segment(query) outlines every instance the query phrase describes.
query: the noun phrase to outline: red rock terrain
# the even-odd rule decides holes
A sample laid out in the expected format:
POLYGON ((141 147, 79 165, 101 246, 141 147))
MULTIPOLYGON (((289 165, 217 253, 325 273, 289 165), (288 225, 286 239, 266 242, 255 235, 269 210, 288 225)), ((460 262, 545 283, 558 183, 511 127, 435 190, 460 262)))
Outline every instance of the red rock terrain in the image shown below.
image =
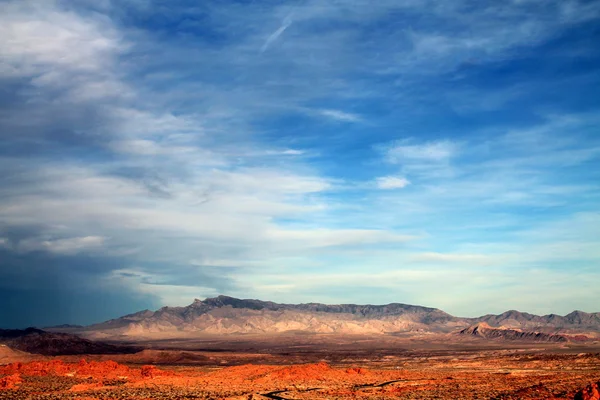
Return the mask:
POLYGON ((17 373, 10 375, 0 378, 0 389, 12 389, 22 383, 21 375, 17 373))
POLYGON ((571 399, 598 399, 598 383, 576 392, 600 375, 600 354, 563 355, 514 355, 482 354, 475 356, 441 359, 435 356, 424 359, 416 357, 377 368, 351 367, 337 367, 322 362, 318 363, 286 366, 270 365, 243 365, 225 368, 185 367, 128 366, 112 361, 92 361, 66 362, 59 359, 10 364, 0 367, 0 399, 20 400, 49 398, 41 395, 52 395, 51 399, 127 399, 138 400, 159 399, 407 399, 571 399))
POLYGON ((49 376, 61 376, 82 378, 103 379, 126 379, 133 380, 172 375, 171 372, 163 371, 153 366, 147 365, 140 368, 131 368, 113 361, 107 361, 99 362, 82 359, 77 363, 67 363, 61 360, 41 361, 36 361, 25 363, 18 362, 9 364, 4 366, 0 366, 0 375, 20 374, 26 376, 34 376, 38 377, 49 376))

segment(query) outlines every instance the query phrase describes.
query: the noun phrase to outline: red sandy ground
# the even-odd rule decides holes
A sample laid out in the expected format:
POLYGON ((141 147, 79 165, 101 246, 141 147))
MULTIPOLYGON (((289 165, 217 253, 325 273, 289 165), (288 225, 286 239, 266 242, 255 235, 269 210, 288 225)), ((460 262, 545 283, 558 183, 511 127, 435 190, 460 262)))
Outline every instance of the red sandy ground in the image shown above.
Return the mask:
MULTIPOLYGON (((275 398, 292 399, 350 399, 452 398, 543 399, 574 398, 582 400, 600 400, 598 383, 577 392, 600 374, 594 365, 590 371, 563 373, 551 367, 520 364, 510 372, 491 371, 488 365, 464 363, 460 365, 431 365, 414 370, 400 369, 333 368, 325 363, 286 366, 244 365, 212 370, 190 367, 160 369, 153 366, 131 367, 112 361, 82 361, 75 363, 53 360, 9 364, 0 368, 0 399, 20 400, 44 393, 53 393, 55 398, 94 400, 111 398, 132 399, 184 399, 188 398, 225 399, 265 399, 270 392, 281 391, 275 398)), ((591 357, 589 363, 596 363, 600 358, 591 357)))

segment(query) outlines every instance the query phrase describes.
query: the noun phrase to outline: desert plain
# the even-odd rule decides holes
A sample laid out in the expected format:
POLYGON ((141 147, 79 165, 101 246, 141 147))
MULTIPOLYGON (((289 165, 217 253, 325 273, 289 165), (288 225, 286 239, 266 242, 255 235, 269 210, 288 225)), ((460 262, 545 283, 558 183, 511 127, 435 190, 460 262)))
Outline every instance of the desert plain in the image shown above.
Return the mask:
MULTIPOLYGON (((139 351, 113 354, 38 356, 2 347, 0 374, 0 399, 86 399, 349 399, 595 399, 593 383, 600 380, 600 346, 596 343, 543 343, 492 341, 441 334, 432 334, 421 337, 390 335, 326 335, 286 334, 282 335, 213 336, 200 339, 180 339, 136 341, 139 351)), ((113 343, 128 346, 132 343, 113 343)))

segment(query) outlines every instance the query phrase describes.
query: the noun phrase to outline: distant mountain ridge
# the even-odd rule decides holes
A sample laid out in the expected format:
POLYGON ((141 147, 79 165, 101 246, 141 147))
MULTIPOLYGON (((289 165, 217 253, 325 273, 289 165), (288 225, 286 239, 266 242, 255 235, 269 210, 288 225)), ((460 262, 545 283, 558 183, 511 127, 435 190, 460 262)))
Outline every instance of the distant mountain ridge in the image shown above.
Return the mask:
POLYGON ((498 315, 486 315, 476 319, 494 326, 506 326, 524 328, 533 328, 542 326, 556 327, 577 326, 583 328, 596 329, 600 328, 600 313, 587 313, 577 310, 563 316, 552 314, 540 316, 514 310, 510 310, 498 315))
MULTIPOLYGON (((66 328, 70 331, 96 338, 125 337, 129 338, 193 336, 205 334, 276 334, 288 332, 356 334, 388 334, 411 333, 415 334, 459 332, 474 324, 483 323, 506 329, 516 329, 547 334, 592 332, 593 336, 600 335, 600 313, 586 313, 578 310, 564 316, 554 314, 539 316, 513 310, 497 315, 488 314, 478 318, 463 318, 453 316, 439 309, 398 303, 383 305, 363 305, 349 304, 329 305, 317 303, 286 304, 250 299, 240 299, 222 295, 204 300, 195 299, 190 305, 182 307, 163 307, 155 311, 145 310, 101 323, 81 328, 66 328)), ((54 331, 62 331, 55 326, 54 331)))
POLYGON ((84 328, 83 330, 130 336, 158 333, 187 333, 226 334, 279 333, 293 331, 316 333, 385 333, 423 329, 426 325, 434 322, 441 326, 454 325, 458 319, 438 309, 396 303, 385 305, 356 305, 352 304, 328 305, 318 303, 294 304, 285 304, 249 299, 244 300, 226 296, 220 296, 203 300, 197 299, 187 307, 164 307, 156 311, 145 310, 84 328))

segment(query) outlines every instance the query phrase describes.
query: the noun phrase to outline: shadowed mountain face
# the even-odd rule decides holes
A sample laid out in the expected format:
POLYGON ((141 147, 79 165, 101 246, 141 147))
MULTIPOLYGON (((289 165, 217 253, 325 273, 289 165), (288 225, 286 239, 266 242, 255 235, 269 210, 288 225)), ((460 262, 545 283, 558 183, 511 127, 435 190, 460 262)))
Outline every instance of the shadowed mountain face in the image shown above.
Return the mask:
MULTIPOLYGON (((328 305, 316 303, 298 304, 282 304, 266 301, 219 296, 196 301, 185 307, 164 307, 156 311, 146 310, 83 328, 69 327, 68 331, 85 334, 90 337, 140 337, 187 337, 205 334, 271 334, 287 332, 356 334, 387 334, 410 333, 416 334, 432 332, 443 333, 457 332, 481 321, 494 326, 553 334, 561 331, 578 333, 585 331, 600 332, 600 315, 576 311, 564 317, 555 315, 540 316, 514 311, 509 311, 499 315, 488 315, 478 318, 465 318, 455 317, 438 309, 397 303, 382 305, 358 305, 352 304, 328 305)), ((508 332, 502 332, 502 336, 506 337, 508 332)), ((54 327, 55 332, 62 329, 54 327)), ((527 335, 521 335, 525 340, 527 335)))
POLYGON ((0 343, 1 343, 13 349, 35 354, 50 355, 104 354, 114 354, 138 351, 132 348, 112 345, 100 342, 95 342, 67 333, 53 333, 33 328, 28 328, 24 330, 6 330, 0 329, 0 343))

